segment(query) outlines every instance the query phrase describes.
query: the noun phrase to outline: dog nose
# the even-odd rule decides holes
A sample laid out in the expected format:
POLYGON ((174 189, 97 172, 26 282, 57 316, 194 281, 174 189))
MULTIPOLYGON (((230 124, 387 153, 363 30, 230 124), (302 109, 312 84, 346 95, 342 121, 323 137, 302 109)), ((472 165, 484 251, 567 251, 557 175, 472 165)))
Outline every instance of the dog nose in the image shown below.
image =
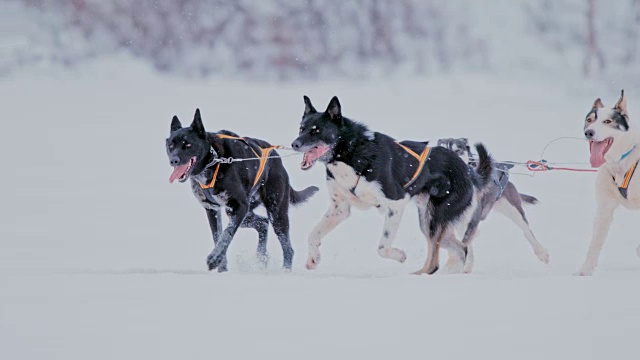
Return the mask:
POLYGON ((298 140, 297 140, 292 143, 292 147, 294 150, 298 150, 301 146, 301 142, 298 140))
POLYGON ((586 131, 585 130, 585 134, 586 138, 590 140, 591 139, 595 136, 595 131, 590 129, 586 131))
POLYGON ((180 159, 179 158, 174 156, 170 158, 170 162, 171 166, 175 166, 179 165, 180 161, 180 159))

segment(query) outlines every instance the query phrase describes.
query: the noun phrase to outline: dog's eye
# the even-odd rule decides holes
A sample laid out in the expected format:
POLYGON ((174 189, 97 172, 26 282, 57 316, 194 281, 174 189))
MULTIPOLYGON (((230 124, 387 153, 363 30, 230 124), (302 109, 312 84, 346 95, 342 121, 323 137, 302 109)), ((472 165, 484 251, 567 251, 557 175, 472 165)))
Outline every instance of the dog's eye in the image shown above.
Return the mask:
POLYGON ((320 129, 316 128, 315 127, 312 131, 312 134, 316 134, 320 133, 320 129))
POLYGON ((609 124, 612 123, 612 120, 608 119, 604 121, 605 124, 609 124))
POLYGON ((588 118, 587 117, 586 122, 590 123, 593 122, 593 118, 588 118))
POLYGON ((190 143, 185 142, 184 145, 185 148, 191 148, 192 146, 192 144, 190 143))
POLYGON ((173 143, 174 142, 170 143, 168 147, 169 147, 169 149, 173 150, 175 148, 175 144, 173 143))
POLYGON ((305 128, 304 127, 300 127, 299 132, 300 133, 304 132, 305 128))

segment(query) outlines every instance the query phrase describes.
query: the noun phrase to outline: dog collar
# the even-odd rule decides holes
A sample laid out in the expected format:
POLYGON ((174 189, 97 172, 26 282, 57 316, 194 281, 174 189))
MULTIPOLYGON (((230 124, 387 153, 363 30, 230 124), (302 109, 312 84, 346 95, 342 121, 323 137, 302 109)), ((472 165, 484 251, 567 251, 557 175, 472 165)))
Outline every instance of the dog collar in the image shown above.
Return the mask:
POLYGON ((631 149, 626 152, 621 156, 620 160, 623 160, 631 154, 635 149, 638 145, 634 145, 631 149))

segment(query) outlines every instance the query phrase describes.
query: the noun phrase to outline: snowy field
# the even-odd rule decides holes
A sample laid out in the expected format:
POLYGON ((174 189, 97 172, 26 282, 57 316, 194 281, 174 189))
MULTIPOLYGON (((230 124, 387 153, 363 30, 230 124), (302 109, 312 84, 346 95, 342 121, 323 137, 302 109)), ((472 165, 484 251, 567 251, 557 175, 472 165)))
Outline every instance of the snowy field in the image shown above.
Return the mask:
MULTIPOLYGON (((560 172, 511 176, 520 191, 538 197, 541 203, 526 209, 533 231, 551 254, 550 265, 539 263, 517 227, 498 214, 481 224, 475 245, 476 265, 472 275, 412 276, 425 260, 426 243, 417 226, 417 213, 410 204, 395 244, 408 252, 407 263, 401 264, 379 258, 376 251, 383 218, 376 211, 356 212, 324 240, 319 270, 306 271, 306 236, 328 205, 323 165, 302 173, 298 156, 284 160, 295 188, 317 185, 322 189, 309 203, 291 211, 292 241, 296 252, 292 274, 280 271, 281 255, 274 233, 270 233, 268 269, 262 270, 255 264, 256 233, 240 229, 228 252, 230 272, 222 274, 206 272, 205 258, 212 248, 206 217, 186 184, 169 184, 170 169, 163 145, 174 113, 188 124, 198 106, 209 131, 225 128, 285 145, 295 139, 306 93, 323 110, 332 95, 339 95, 345 115, 399 139, 436 140, 440 137, 464 136, 484 142, 497 160, 538 160, 545 144, 559 136, 580 136, 584 117, 597 95, 609 106, 619 96, 618 84, 590 85, 503 76, 453 76, 415 80, 372 81, 368 83, 333 82, 282 84, 190 80, 161 76, 124 58, 114 58, 68 71, 43 69, 18 72, 1 79, 3 176, 0 195, 0 359, 531 359, 637 359, 640 330, 640 260, 636 255, 638 214, 620 210, 593 278, 571 277, 584 259, 595 213, 594 174, 560 172)), ((549 146, 546 160, 587 162, 587 144, 567 139, 549 146)), ((632 120, 640 121, 640 88, 627 88, 632 120)))

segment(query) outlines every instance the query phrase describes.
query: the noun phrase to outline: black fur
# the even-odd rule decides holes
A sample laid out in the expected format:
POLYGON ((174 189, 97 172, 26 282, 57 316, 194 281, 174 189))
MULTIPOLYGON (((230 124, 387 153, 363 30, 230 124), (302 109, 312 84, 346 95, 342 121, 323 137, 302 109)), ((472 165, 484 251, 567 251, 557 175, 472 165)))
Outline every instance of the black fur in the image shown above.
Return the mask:
MULTIPOLYGON (((183 128, 177 116, 172 119, 170 137, 166 140, 167 152, 172 166, 182 166, 195 157, 196 161, 187 175, 179 179, 182 183, 190 177, 194 194, 206 210, 214 242, 214 249, 207 259, 208 270, 226 271, 226 251, 239 227, 253 228, 258 232, 259 238, 257 253, 259 258, 264 262, 267 256, 266 247, 269 222, 273 226, 283 250, 285 268, 290 269, 294 253, 289 238, 289 221, 288 214, 289 204, 300 204, 309 199, 319 188, 309 187, 299 192, 291 189, 288 176, 280 158, 269 158, 259 182, 254 187, 254 182, 259 166, 259 160, 220 165, 215 186, 210 189, 202 189, 200 184, 206 185, 211 182, 216 166, 206 167, 218 157, 255 158, 254 150, 260 155, 260 149, 271 145, 263 140, 249 138, 245 141, 219 138, 216 134, 238 135, 232 132, 223 130, 217 133, 209 133, 205 131, 199 110, 196 111, 191 127, 183 128), (221 219, 221 210, 225 210, 229 218, 229 225, 223 230, 221 219), (266 208, 268 219, 253 212, 260 204, 266 208)), ((277 152, 273 151, 270 156, 278 156, 277 152)))
MULTIPOLYGON (((308 97, 304 96, 305 107, 298 138, 292 143, 292 147, 299 152, 306 152, 319 147, 327 146, 331 149, 318 160, 326 164, 341 162, 349 166, 360 176, 370 182, 378 182, 384 195, 388 200, 400 200, 408 194, 412 197, 419 195, 429 195, 430 218, 429 223, 430 236, 457 220, 471 205, 475 187, 481 189, 490 181, 493 168, 491 159, 482 144, 477 146, 480 157, 479 174, 472 170, 453 152, 440 147, 433 147, 423 169, 412 184, 405 188, 416 172, 416 159, 406 151, 390 136, 377 132, 372 132, 364 125, 343 116, 340 103, 337 97, 332 98, 325 112, 317 112, 308 97)), ((429 143, 422 141, 402 141, 401 144, 420 154, 429 143)), ((331 179, 335 176, 327 167, 327 180, 331 179)))
POLYGON ((628 121, 627 117, 619 111, 618 110, 614 110, 611 118, 612 120, 620 130, 624 131, 628 131, 629 128, 628 121))

